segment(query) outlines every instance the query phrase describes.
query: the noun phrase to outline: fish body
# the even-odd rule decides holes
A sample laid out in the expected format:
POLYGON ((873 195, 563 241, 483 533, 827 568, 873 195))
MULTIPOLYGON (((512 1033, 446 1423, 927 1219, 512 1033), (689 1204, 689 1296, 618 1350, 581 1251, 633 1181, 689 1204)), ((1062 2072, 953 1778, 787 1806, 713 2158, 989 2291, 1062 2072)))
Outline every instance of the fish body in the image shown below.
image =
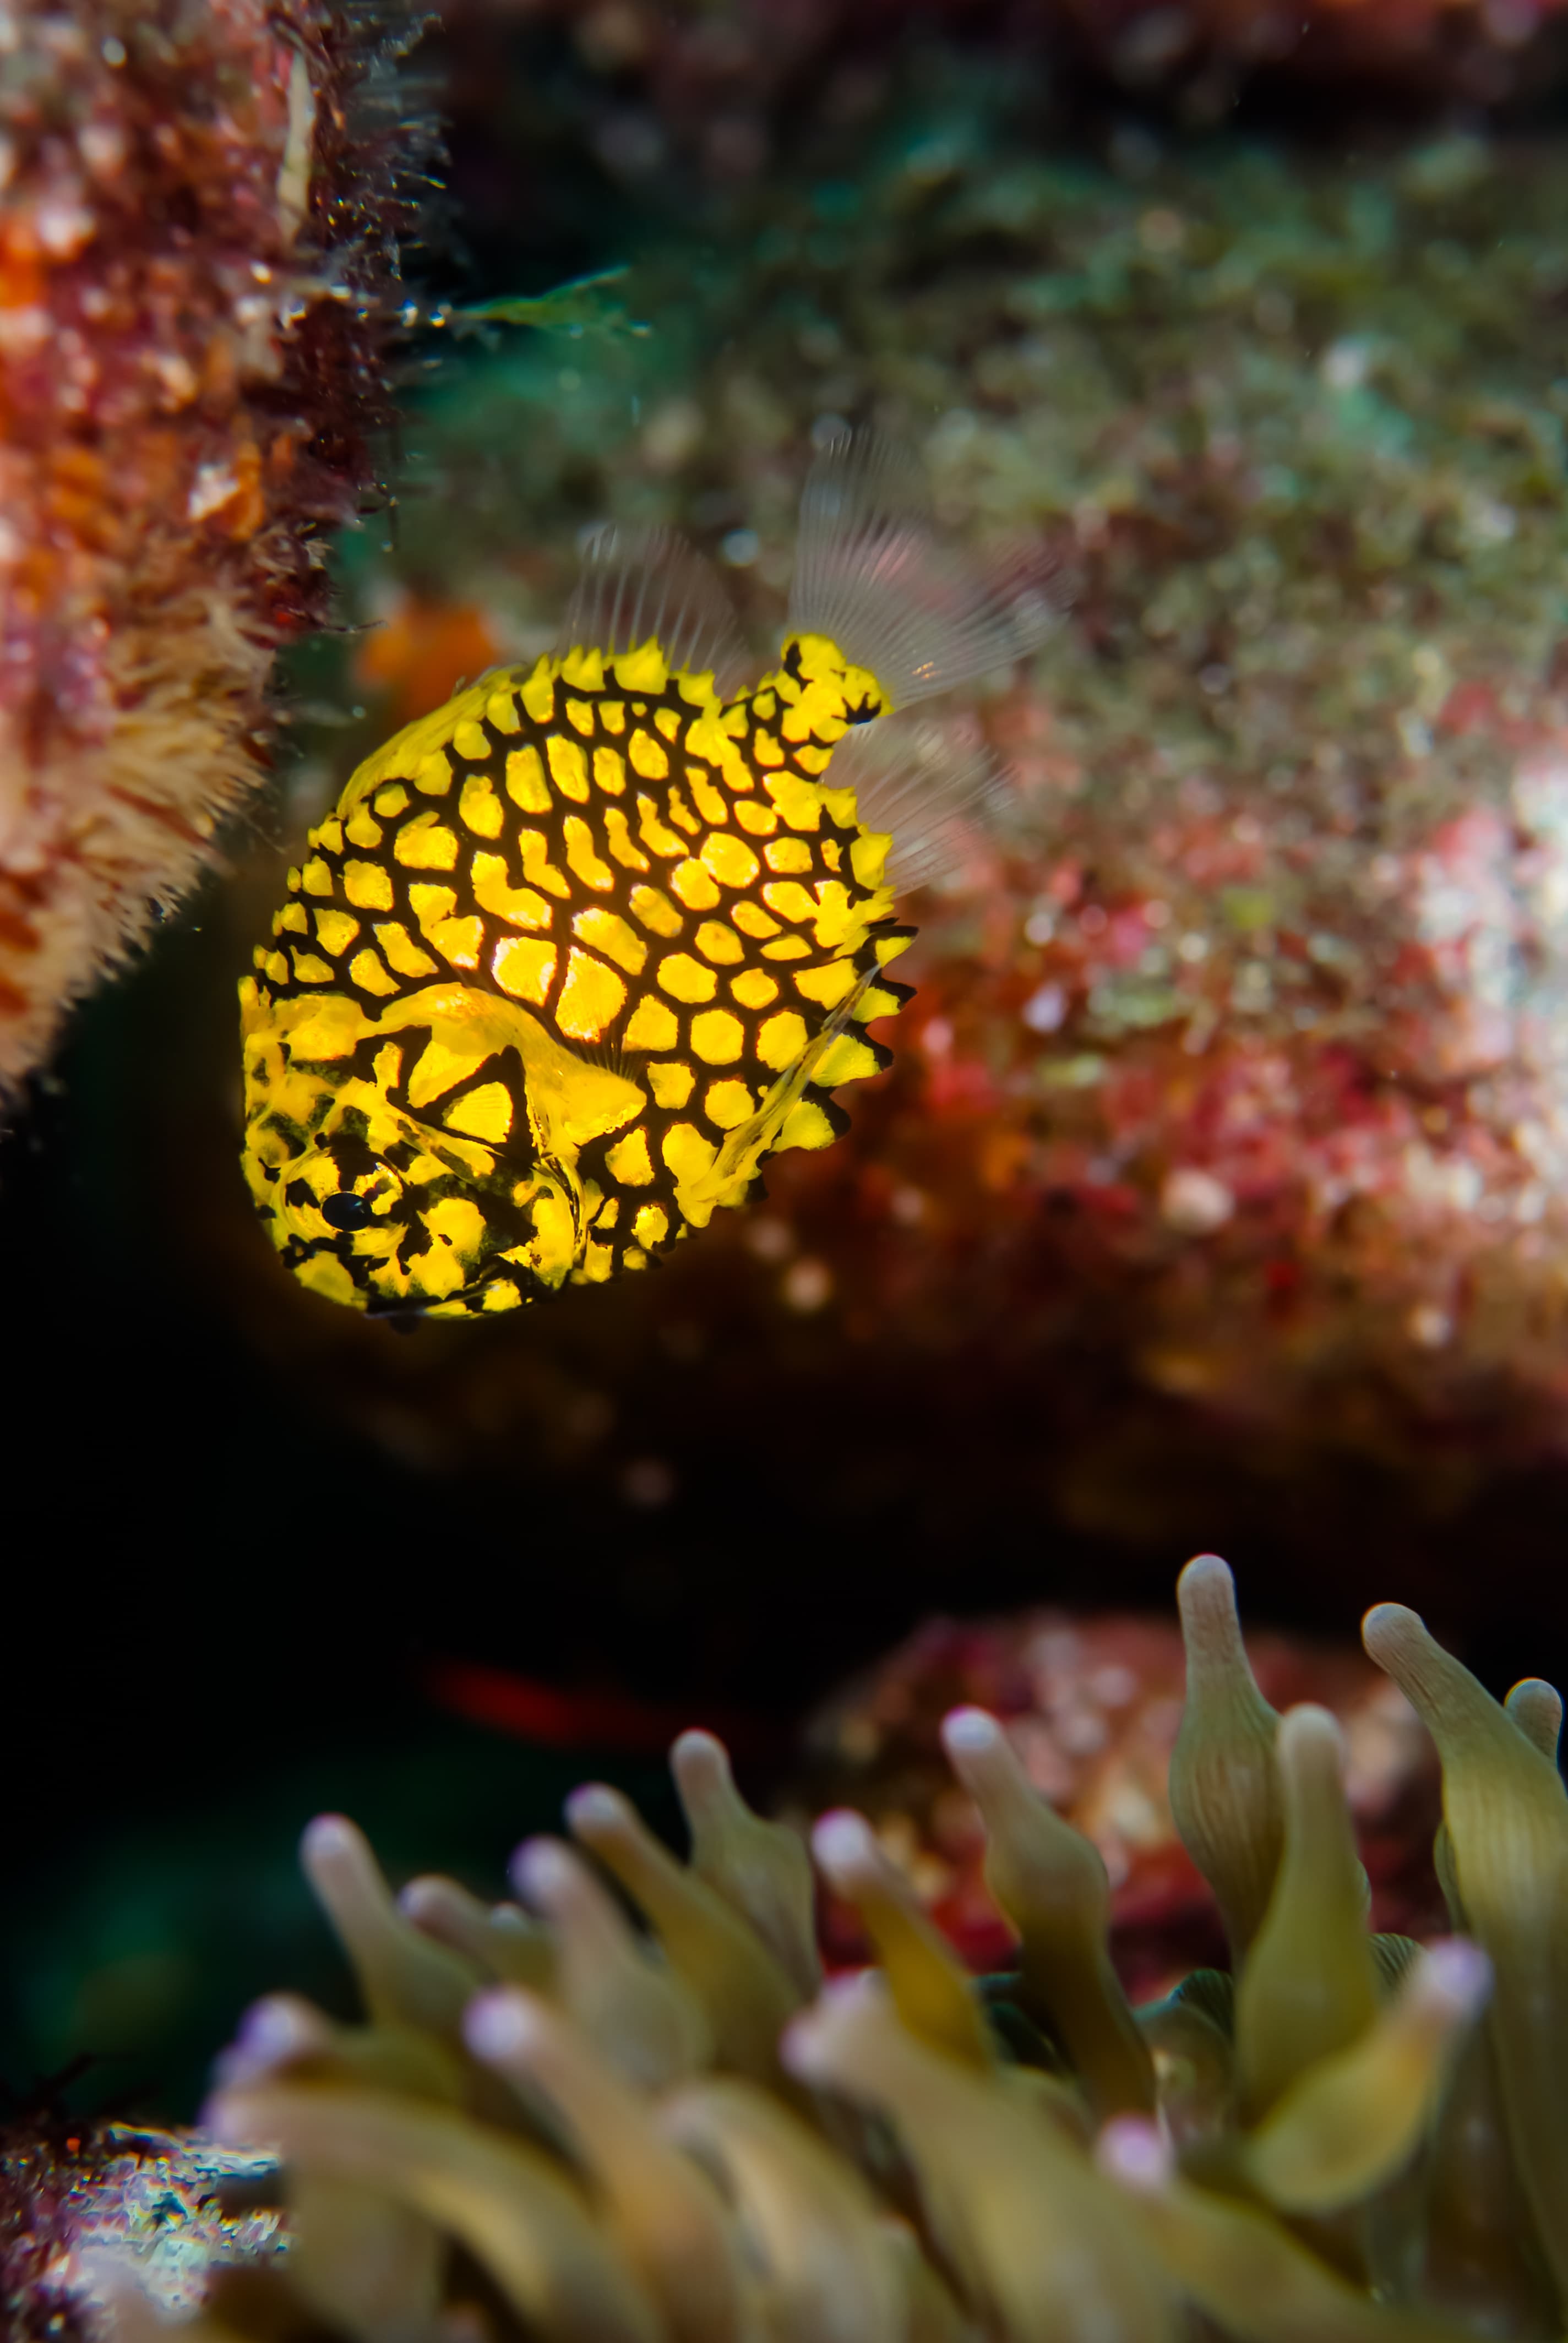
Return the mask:
POLYGON ((400 733, 356 771, 332 817, 317 829, 242 993, 248 1186, 287 1263, 313 1291, 359 1308, 452 1316, 511 1309, 538 1292, 640 1268, 724 1205, 742 1202, 764 1158, 779 1147, 827 1145, 843 1123, 828 1093, 889 1061, 863 1028, 909 996, 882 972, 909 942, 884 873, 890 840, 859 822, 854 793, 821 780, 839 737, 889 708, 879 684, 821 637, 790 637, 776 670, 726 703, 710 675, 671 667, 657 639, 615 656, 583 648, 487 679, 400 733))
POLYGON ((627 558, 608 538, 568 612, 562 649, 531 668, 496 671, 399 733, 357 769, 308 847, 241 992, 247 1185, 276 1247, 303 1284, 330 1300, 377 1313, 480 1316, 647 1265, 749 1191, 776 1149, 827 1145, 845 1125, 829 1092, 881 1069, 890 1053, 864 1030, 910 996, 886 971, 913 934, 895 918, 889 834, 863 820, 855 786, 836 785, 830 760, 844 736, 1026 644, 1028 624, 934 562, 922 526, 887 509, 895 469, 882 447, 859 441, 829 452, 808 484, 792 626, 775 668, 745 690, 720 688, 741 649, 718 583, 668 538, 627 558))

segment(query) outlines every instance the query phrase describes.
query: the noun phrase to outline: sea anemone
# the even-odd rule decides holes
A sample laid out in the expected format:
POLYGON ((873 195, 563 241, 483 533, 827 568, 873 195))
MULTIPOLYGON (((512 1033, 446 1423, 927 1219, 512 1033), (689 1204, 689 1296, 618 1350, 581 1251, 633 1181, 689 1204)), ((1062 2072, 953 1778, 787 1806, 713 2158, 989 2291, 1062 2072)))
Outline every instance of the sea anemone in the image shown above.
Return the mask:
POLYGON ((403 242, 412 231, 433 136, 394 71, 425 21, 395 3, 89 0, 67 12, 25 0, 4 18, 0 131, 0 1090, 8 1089, 51 1047, 64 1011, 210 860, 216 825, 262 777, 266 681, 274 649, 326 612, 322 533, 350 521, 377 484, 376 435, 390 417, 385 375, 403 242))
MULTIPOLYGON (((863 1813, 922 1905, 971 1970, 1004 1965, 1013 1934, 986 1885, 986 1831, 972 1801, 954 1785, 942 1741, 943 1721, 955 1707, 982 1706, 1000 1721, 1036 1791, 1099 1851, 1108 1871, 1110 1953, 1125 1988, 1136 2002, 1164 1995, 1188 1969, 1224 1958, 1224 1937, 1212 1896, 1176 1830, 1168 1780, 1181 1718, 1185 1660, 1175 1621, 1128 1612, 1070 1612, 1052 1606, 992 1617, 930 1619, 868 1670, 838 1689, 807 1723, 800 1761, 790 1772, 775 1811, 805 1831, 827 1809, 848 1805, 863 1813)), ((1370 1890, 1369 1927, 1423 1938, 1440 1932, 1442 1905, 1430 1851, 1441 1805, 1433 1745, 1403 1695, 1358 1649, 1268 1630, 1249 1637, 1248 1657, 1261 1694, 1277 1709, 1311 1703, 1333 1714, 1345 1737, 1344 1787, 1370 1890)), ((819 1898, 819 1936, 830 1967, 869 1957, 859 1918, 829 1895, 819 1898)))
MULTIPOLYGON (((954 1710, 944 1731, 951 1767, 985 1821, 990 1886, 1018 1934, 1015 1970, 975 1985, 908 1894, 863 1818, 845 1809, 818 1822, 812 1846, 824 1882, 859 1910, 877 1966, 823 1984, 813 1936, 811 1871, 800 1840, 740 1801, 721 1745, 703 1732, 676 1741, 671 1764, 692 1842, 681 1864, 614 1790, 593 1785, 568 1801, 573 1839, 525 1844, 513 1868, 520 1902, 487 1907, 449 1879, 417 1878, 395 1899, 357 1830, 326 1815, 306 1833, 305 1867, 357 1970, 367 2022, 347 2027, 288 1996, 257 2004, 223 2061, 208 2118, 223 2141, 276 2152, 286 2178, 290 2242, 270 2268, 221 2282, 188 2338, 510 2336, 613 2343, 1047 2337, 1079 2343, 1223 2333, 1260 2343, 1429 2343, 1466 2334, 1560 2335, 1568 2295, 1568 1806, 1553 1759, 1562 1704, 1535 1679, 1498 1705, 1406 1609, 1369 1613, 1363 1639, 1432 1731, 1444 1774, 1439 1863, 1458 1936, 1428 1946, 1369 1931, 1334 1719, 1311 1704, 1275 1715, 1249 1670, 1226 1565, 1206 1555, 1180 1582, 1189 1684, 1170 1785, 1178 1824, 1221 1910, 1232 1967, 1197 1973, 1156 2005, 1131 2008, 1106 1956, 1107 1880, 1099 1856, 1035 1795, 1000 1724, 981 1709, 954 1710)), ((94 2282, 116 2343, 159 2334, 156 2308, 100 2261, 94 2282)))

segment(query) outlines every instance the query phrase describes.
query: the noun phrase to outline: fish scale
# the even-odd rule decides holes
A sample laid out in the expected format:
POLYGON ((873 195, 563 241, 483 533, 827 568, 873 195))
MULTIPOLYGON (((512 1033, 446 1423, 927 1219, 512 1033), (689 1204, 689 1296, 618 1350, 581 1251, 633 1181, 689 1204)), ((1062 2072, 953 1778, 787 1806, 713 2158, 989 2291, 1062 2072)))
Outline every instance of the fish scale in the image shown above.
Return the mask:
POLYGON ((824 637, 789 638, 779 668, 746 694, 722 701, 710 675, 671 667, 657 640, 615 655, 583 649, 490 677, 398 735, 358 769, 309 847, 243 991, 248 1185, 286 1263, 316 1292, 365 1309, 458 1317, 511 1308, 545 1292, 640 1268, 750 1189, 760 1162, 779 1148, 826 1145, 845 1126, 829 1091, 879 1070, 890 1054, 860 1030, 910 996, 881 971, 909 942, 883 874, 889 840, 859 823, 854 793, 819 778, 843 732, 888 710, 881 687, 824 637))

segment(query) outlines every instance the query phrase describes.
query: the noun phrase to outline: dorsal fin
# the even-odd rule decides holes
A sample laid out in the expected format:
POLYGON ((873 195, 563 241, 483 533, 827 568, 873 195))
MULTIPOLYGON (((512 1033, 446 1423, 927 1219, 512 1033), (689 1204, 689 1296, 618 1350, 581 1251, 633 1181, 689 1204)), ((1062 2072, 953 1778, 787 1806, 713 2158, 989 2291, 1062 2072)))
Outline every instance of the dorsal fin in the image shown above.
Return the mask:
POLYGON ((993 578, 939 542, 929 518, 919 466, 906 447, 873 430, 846 430, 829 440, 813 464, 803 494, 789 622, 792 631, 827 636, 853 662, 872 673, 897 708, 936 694, 1029 653, 1051 631, 1064 606, 1058 565, 1048 556, 1014 560, 1002 577, 993 578))
POLYGON ((991 833, 1011 797, 1006 771, 984 741, 971 718, 946 723, 926 715, 896 714, 879 721, 853 728, 838 744, 821 778, 828 786, 854 788, 859 821, 869 830, 890 832, 893 840, 887 877, 900 894, 939 880, 962 866, 976 832, 991 833))
POLYGON ((578 646, 614 653, 634 650, 652 638, 659 642, 669 666, 695 674, 712 670, 720 698, 729 698, 744 687, 754 667, 727 592, 710 565, 678 533, 665 528, 638 528, 607 522, 595 528, 583 542, 580 577, 565 611, 557 648, 561 655, 578 646))

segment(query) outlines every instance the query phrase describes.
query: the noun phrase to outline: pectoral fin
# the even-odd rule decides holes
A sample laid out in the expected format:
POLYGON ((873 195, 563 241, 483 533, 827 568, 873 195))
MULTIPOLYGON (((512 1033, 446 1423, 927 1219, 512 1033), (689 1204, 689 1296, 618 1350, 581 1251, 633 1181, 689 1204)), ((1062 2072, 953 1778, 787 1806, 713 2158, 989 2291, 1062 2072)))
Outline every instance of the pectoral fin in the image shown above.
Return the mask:
POLYGON ((757 1112, 728 1136, 708 1171, 677 1188, 677 1203, 682 1214, 696 1226, 705 1226, 716 1206, 739 1203, 762 1160, 777 1143, 785 1122, 831 1046, 850 1023, 879 971, 874 968, 862 976, 792 1065, 786 1069, 769 1091, 757 1112))

